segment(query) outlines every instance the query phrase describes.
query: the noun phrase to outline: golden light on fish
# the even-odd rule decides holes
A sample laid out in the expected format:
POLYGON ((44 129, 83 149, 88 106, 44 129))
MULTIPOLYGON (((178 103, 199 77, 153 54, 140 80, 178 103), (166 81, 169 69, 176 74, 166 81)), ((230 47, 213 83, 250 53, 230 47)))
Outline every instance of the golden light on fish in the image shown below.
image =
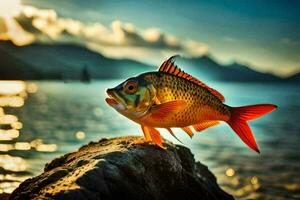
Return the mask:
MULTIPOLYGON (((164 128, 169 131, 172 136, 176 137, 170 128, 180 128, 192 138, 193 134, 191 127, 196 131, 200 132, 210 127, 218 125, 222 121, 226 122, 247 146, 258 153, 260 152, 247 121, 256 119, 276 109, 278 106, 271 104, 261 104, 237 107, 232 107, 225 104, 225 98, 222 94, 191 75, 178 68, 174 61, 175 56, 172 56, 161 65, 158 71, 146 72, 134 77, 129 78, 113 88, 107 89, 108 98, 105 99, 108 104, 121 114, 135 122, 140 124, 146 140, 154 142, 158 147, 165 148, 163 145, 163 140, 159 132, 156 128, 164 128)), ((155 35, 155 31, 150 31, 149 36, 155 35)))
POLYGON ((20 157, 16 157, 8 155, 0 155, 0 167, 4 168, 6 170, 15 171, 13 172, 18 172, 25 171, 27 168, 27 163, 24 159, 20 157))
POLYGON ((5 130, 1 129, 0 130, 0 141, 9 141, 19 137, 19 131, 14 129, 5 130))
POLYGON ((235 175, 235 170, 232 168, 228 168, 228 170, 227 168, 225 172, 226 176, 231 177, 235 175))
POLYGON ((18 150, 30 150, 31 148, 31 147, 30 143, 26 142, 16 142, 15 145, 15 149, 18 150))
POLYGON ((82 131, 78 131, 76 134, 76 138, 79 140, 83 140, 85 137, 85 133, 82 131))
POLYGON ((0 108, 0 116, 5 114, 4 111, 4 110, 1 106, 0 108))

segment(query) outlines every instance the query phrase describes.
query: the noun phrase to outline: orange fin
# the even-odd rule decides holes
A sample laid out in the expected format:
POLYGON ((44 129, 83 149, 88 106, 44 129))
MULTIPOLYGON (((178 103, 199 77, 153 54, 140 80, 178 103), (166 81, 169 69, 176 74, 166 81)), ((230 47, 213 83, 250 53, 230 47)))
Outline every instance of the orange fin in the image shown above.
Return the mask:
POLYGON ((163 146, 162 142, 162 138, 159 132, 159 130, 158 132, 155 128, 151 127, 145 127, 149 130, 150 136, 152 140, 155 144, 163 149, 167 149, 163 146))
POLYGON ((170 115, 174 114, 176 112, 180 111, 180 110, 185 108, 187 104, 186 101, 182 100, 174 100, 176 101, 171 101, 167 102, 157 105, 155 105, 151 107, 150 116, 157 120, 162 120, 169 116, 170 115))
POLYGON ((191 139, 193 137, 193 133, 191 128, 188 126, 186 127, 182 127, 181 129, 187 133, 190 137, 191 139))
POLYGON ((142 125, 141 126, 142 130, 144 134, 144 137, 146 141, 151 141, 152 140, 150 134, 149 130, 146 126, 142 125))
POLYGON ((221 122, 217 121, 204 121, 206 122, 202 122, 197 124, 192 125, 195 130, 199 132, 204 130, 208 128, 219 124, 221 122))
POLYGON ((156 97, 154 99, 155 104, 157 104, 157 105, 161 104, 160 100, 156 97))
POLYGON ((253 105, 238 107, 233 107, 232 114, 233 115, 237 114, 241 117, 240 118, 247 121, 256 119, 276 109, 277 107, 276 105, 270 104, 255 104, 257 105, 253 105))
POLYGON ((181 143, 183 144, 175 135, 173 131, 172 132, 171 128, 166 128, 170 133, 173 137, 181 143))
POLYGON ((258 105, 253 105, 241 107, 234 107, 233 106, 230 120, 226 122, 230 125, 230 126, 236 133, 246 145, 255 151, 259 153, 259 149, 252 132, 250 128, 247 123, 248 120, 252 120, 260 117, 272 111, 278 107, 276 105, 268 104, 260 104, 258 105))
POLYGON ((159 69, 159 72, 162 72, 174 75, 175 76, 180 77, 197 84, 202 87, 206 89, 212 94, 217 97, 220 101, 224 102, 225 100, 224 96, 216 90, 208 86, 201 81, 187 73, 183 71, 174 64, 174 58, 177 56, 173 56, 171 57, 163 63, 162 64, 159 69))

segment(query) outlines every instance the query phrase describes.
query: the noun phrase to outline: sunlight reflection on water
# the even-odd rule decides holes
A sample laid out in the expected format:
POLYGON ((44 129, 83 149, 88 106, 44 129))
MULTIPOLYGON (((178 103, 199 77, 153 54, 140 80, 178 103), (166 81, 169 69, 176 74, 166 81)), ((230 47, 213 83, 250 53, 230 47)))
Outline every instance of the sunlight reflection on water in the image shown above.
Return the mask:
POLYGON ((57 150, 57 144, 44 144, 42 139, 36 139, 30 142, 26 141, 17 141, 20 135, 20 131, 22 133, 23 124, 16 115, 12 114, 6 114, 6 110, 8 110, 11 108, 21 108, 24 104, 28 96, 28 93, 36 93, 38 90, 38 86, 34 83, 29 83, 22 81, 0 81, 0 151, 0 193, 10 193, 24 180, 30 176, 26 175, 18 175, 17 172, 19 173, 26 172, 29 164, 26 159, 19 156, 9 155, 4 152, 17 151, 29 151, 34 150, 42 152, 53 152, 57 150))
POLYGON ((8 155, 0 155, 0 167, 4 168, 3 169, 16 172, 25 171, 27 167, 27 163, 26 162, 23 158, 19 157, 15 157, 8 155))

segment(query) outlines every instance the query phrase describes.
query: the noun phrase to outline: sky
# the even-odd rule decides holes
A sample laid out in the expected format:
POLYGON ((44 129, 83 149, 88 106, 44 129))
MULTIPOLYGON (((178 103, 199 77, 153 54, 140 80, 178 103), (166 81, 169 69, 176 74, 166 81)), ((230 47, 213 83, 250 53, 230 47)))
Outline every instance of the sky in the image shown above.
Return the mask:
POLYGON ((222 64, 229 64, 235 62, 249 65, 256 70, 270 72, 282 76, 287 76, 300 71, 300 1, 284 0, 279 1, 247 0, 198 0, 176 1, 166 0, 162 1, 154 0, 84 0, 0 0, 0 39, 9 39, 18 45, 25 45, 35 42, 70 42, 84 45, 109 57, 120 58, 129 58, 157 65, 170 55, 177 54, 188 56, 199 56, 208 54, 222 64))

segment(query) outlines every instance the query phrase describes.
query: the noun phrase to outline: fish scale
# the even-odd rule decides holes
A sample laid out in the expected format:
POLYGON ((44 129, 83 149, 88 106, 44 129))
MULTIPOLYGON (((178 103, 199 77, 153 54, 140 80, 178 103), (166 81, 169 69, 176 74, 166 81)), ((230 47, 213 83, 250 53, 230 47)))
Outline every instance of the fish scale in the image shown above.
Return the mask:
POLYGON ((166 120, 163 125, 165 126, 174 127, 179 125, 182 127, 193 124, 196 124, 202 121, 213 120, 222 120, 227 121, 230 117, 230 112, 229 108, 225 105, 216 97, 204 88, 194 83, 182 78, 168 74, 163 73, 159 72, 153 72, 144 74, 144 79, 152 83, 156 90, 156 94, 158 99, 161 103, 167 102, 175 100, 184 100, 188 103, 184 110, 170 117, 170 119, 166 120))

